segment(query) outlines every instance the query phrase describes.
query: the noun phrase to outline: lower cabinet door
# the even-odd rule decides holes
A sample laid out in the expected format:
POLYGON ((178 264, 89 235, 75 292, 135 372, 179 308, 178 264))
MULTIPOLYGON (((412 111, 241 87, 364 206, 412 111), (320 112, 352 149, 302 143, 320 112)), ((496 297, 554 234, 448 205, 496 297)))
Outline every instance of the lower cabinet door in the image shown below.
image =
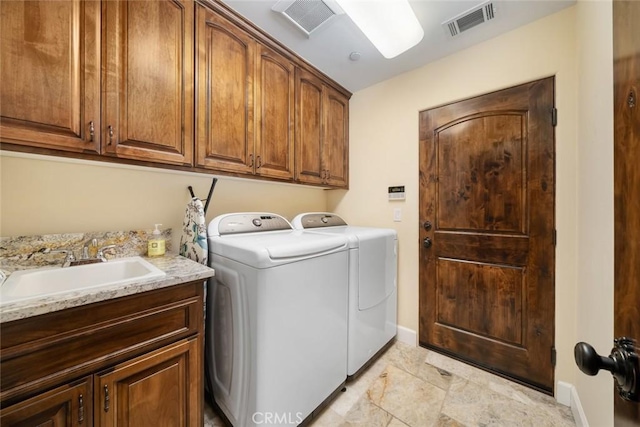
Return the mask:
POLYGON ((93 414, 92 377, 87 377, 83 379, 40 394, 16 404, 3 409, 0 413, 0 425, 4 427, 33 426, 93 426, 93 414))
POLYGON ((201 349, 198 338, 183 340, 132 360, 128 361, 96 375, 94 382, 96 400, 95 415, 95 426, 127 426, 131 427, 182 426, 202 426, 202 382, 198 355, 201 349))

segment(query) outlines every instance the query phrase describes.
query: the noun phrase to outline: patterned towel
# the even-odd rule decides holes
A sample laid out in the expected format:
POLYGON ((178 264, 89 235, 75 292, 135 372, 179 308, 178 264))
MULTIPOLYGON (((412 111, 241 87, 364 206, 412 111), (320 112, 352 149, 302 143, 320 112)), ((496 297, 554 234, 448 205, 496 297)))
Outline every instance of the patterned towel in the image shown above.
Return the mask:
POLYGON ((203 204, 200 199, 194 197, 187 205, 183 223, 183 231, 180 243, 180 255, 202 264, 207 265, 208 254, 207 233, 205 215, 203 204))

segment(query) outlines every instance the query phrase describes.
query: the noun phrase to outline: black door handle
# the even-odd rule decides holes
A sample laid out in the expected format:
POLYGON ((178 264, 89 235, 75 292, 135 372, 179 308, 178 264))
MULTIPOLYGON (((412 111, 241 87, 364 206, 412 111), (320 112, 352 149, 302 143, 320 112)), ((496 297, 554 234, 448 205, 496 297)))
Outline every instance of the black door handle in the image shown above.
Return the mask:
POLYGON ((601 370, 605 370, 611 372, 616 382, 617 389, 619 394, 623 399, 638 402, 640 402, 640 379, 639 358, 632 339, 624 337, 614 340, 614 346, 609 357, 600 356, 591 345, 583 342, 577 343, 574 349, 574 354, 576 363, 582 372, 593 377, 601 370))
POLYGON ((432 245, 432 240, 428 237, 426 237, 423 241, 423 247, 427 249, 431 247, 432 245))

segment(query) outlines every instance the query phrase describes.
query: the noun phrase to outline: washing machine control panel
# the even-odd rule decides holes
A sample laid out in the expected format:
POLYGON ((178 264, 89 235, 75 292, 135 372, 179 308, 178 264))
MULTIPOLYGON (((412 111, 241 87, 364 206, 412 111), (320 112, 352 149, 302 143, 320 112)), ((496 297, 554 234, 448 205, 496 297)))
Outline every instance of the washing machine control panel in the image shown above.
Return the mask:
POLYGON ((345 226, 347 225, 345 221, 340 217, 336 215, 332 214, 324 213, 309 213, 311 214, 304 215, 301 220, 302 228, 306 229, 326 227, 345 226))
POLYGON ((218 230, 220 235, 265 231, 291 230, 292 226, 286 219, 276 214, 246 213, 230 214, 221 218, 218 226, 218 230))

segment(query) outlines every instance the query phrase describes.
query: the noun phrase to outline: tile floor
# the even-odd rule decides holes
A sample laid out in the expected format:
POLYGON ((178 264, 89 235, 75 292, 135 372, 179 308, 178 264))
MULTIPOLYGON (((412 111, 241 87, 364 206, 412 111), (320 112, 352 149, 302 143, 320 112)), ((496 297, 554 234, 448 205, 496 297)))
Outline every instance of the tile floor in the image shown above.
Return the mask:
MULTIPOLYGON (((373 364, 353 382, 347 384, 347 390, 341 394, 311 423, 311 427, 422 427, 521 426, 542 427, 549 426, 574 427, 575 423, 569 408, 558 404, 551 397, 431 351, 396 342, 373 364)), ((205 411, 205 427, 220 427, 224 425, 208 406, 205 411)))

